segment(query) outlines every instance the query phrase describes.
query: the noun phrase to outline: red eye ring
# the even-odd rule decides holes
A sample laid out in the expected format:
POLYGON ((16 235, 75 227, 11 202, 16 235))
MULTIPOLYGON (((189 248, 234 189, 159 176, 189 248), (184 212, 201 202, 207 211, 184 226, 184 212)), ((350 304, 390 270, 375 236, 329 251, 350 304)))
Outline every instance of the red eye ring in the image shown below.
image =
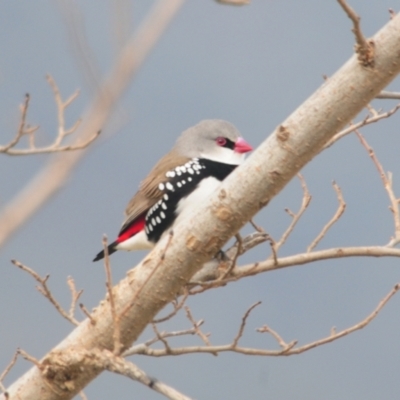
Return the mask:
POLYGON ((226 138, 222 137, 217 137, 216 142, 219 146, 225 146, 227 142, 226 138))

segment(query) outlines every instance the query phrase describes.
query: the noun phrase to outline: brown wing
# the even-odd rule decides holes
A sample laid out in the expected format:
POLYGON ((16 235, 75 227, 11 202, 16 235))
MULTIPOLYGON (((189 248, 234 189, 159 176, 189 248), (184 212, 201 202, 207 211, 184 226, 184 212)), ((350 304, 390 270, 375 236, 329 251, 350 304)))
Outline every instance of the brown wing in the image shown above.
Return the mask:
POLYGON ((183 165, 190 160, 189 158, 177 155, 176 153, 170 152, 163 157, 153 168, 148 175, 145 180, 141 182, 138 192, 134 196, 129 202, 125 211, 126 218, 121 229, 122 230, 134 220, 154 205, 157 201, 161 199, 163 192, 158 189, 159 184, 167 182, 170 178, 166 177, 167 172, 174 169, 176 166, 183 165))

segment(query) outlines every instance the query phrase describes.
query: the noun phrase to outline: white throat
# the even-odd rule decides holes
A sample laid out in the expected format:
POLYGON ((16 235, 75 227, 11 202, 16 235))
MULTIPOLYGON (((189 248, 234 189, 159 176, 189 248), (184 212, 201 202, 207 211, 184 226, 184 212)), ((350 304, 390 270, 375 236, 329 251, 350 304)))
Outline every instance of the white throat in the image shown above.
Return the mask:
POLYGON ((217 147, 211 152, 201 153, 200 158, 203 158, 223 163, 235 165, 239 165, 243 162, 245 158, 245 154, 236 152, 228 148, 222 147, 217 147))

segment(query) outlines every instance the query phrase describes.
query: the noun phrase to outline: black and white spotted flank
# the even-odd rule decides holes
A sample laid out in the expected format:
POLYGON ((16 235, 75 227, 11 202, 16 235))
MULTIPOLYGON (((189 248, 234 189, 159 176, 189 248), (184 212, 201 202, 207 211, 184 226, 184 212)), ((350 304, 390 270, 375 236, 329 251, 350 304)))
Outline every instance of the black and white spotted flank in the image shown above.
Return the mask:
POLYGON ((237 165, 227 164, 207 159, 202 159, 194 158, 188 162, 169 171, 165 174, 166 178, 165 182, 159 184, 158 189, 163 192, 162 198, 151 207, 147 213, 145 219, 145 232, 148 238, 151 242, 156 243, 162 235, 174 222, 178 215, 179 203, 191 197, 196 198, 194 195, 200 184, 204 185, 208 178, 215 182, 220 182, 236 168, 237 165))

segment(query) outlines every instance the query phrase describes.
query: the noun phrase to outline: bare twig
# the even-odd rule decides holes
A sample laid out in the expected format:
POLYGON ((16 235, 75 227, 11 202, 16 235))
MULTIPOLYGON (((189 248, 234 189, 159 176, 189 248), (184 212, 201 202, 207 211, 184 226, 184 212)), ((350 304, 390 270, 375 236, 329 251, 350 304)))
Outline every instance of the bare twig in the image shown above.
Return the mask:
POLYGON ((338 2, 343 9, 346 13, 353 23, 353 27, 352 31, 355 35, 356 43, 355 49, 359 60, 363 66, 368 67, 374 67, 374 46, 373 41, 366 39, 363 34, 361 30, 360 23, 360 18, 355 12, 347 3, 345 0, 338 0, 338 2))
POLYGON ((107 237, 105 236, 103 237, 104 259, 104 263, 106 274, 106 285, 108 293, 108 296, 110 304, 111 313, 113 321, 113 334, 114 346, 113 350, 114 354, 118 355, 121 353, 122 345, 120 338, 120 318, 116 312, 114 295, 113 291, 112 282, 111 270, 108 251, 108 246, 107 237))
POLYGON ((21 355, 24 359, 30 362, 35 365, 35 366, 41 370, 43 367, 39 360, 38 360, 34 357, 30 355, 22 349, 18 348, 17 353, 21 355))
POLYGON ((321 231, 313 241, 308 247, 306 252, 311 252, 323 238, 330 228, 338 221, 345 211, 346 205, 345 201, 344 201, 340 187, 334 182, 333 181, 333 185, 335 192, 336 192, 339 204, 337 210, 335 214, 329 222, 325 225, 321 231))
POLYGON ((197 291, 193 290, 189 294, 195 294, 236 281, 244 277, 251 276, 270 271, 295 266, 306 265, 313 262, 331 259, 353 257, 396 257, 400 258, 400 249, 383 246, 361 246, 359 247, 342 247, 310 252, 311 253, 302 253, 291 256, 283 257, 279 257, 277 261, 270 259, 237 267, 233 269, 230 277, 220 282, 216 285, 214 280, 210 282, 191 282, 191 284, 197 284, 202 286, 201 290, 197 291))
POLYGON ((289 343, 286 343, 284 340, 277 332, 266 325, 264 325, 261 327, 256 329, 257 332, 262 333, 268 333, 272 335, 282 349, 285 352, 293 348, 297 343, 296 339, 289 343))
POLYGON ((28 94, 26 95, 24 104, 21 107, 21 117, 18 132, 10 143, 4 146, 0 146, 0 153, 4 153, 10 155, 27 155, 49 153, 79 150, 87 147, 100 135, 100 130, 83 142, 72 145, 62 145, 65 137, 75 132, 79 126, 81 121, 79 118, 70 129, 65 128, 65 110, 77 97, 80 94, 78 90, 65 101, 62 100, 59 90, 53 78, 48 74, 46 78, 53 91, 55 101, 57 108, 58 132, 53 142, 49 145, 41 147, 36 147, 35 142, 34 133, 38 130, 38 126, 31 127, 26 125, 26 119, 30 98, 28 94), (29 135, 29 147, 24 149, 14 149, 24 135, 29 135))
POLYGON ((157 340, 162 342, 167 352, 169 352, 170 347, 167 341, 163 335, 158 331, 156 324, 152 323, 152 327, 157 339, 157 340))
POLYGON ((233 347, 237 346, 239 341, 243 334, 245 327, 247 319, 249 316, 252 310, 262 303, 261 302, 261 301, 256 302, 256 303, 249 307, 249 309, 247 310, 242 318, 241 324, 240 326, 237 334, 233 340, 232 345, 233 343, 233 347))
POLYGON ((69 315, 70 318, 74 318, 75 310, 77 302, 83 291, 82 289, 78 291, 76 290, 75 283, 72 277, 68 277, 67 279, 67 283, 71 292, 71 304, 68 316, 69 315))
POLYGON ((49 279, 49 275, 43 278, 38 275, 35 271, 19 262, 16 260, 11 260, 12 263, 19 268, 31 275, 40 285, 35 288, 45 297, 49 300, 60 314, 66 319, 74 325, 78 325, 80 323, 74 317, 69 315, 69 313, 64 310, 55 298, 54 298, 47 285, 47 280, 49 279))
POLYGON ((20 352, 16 351, 13 356, 13 357, 10 362, 6 367, 2 373, 0 375, 0 388, 3 392, 4 394, 6 391, 6 389, 3 384, 3 381, 6 376, 15 364, 17 360, 19 353, 20 352))
MULTIPOLYGON (((195 326, 189 329, 179 331, 165 332, 159 332, 159 335, 164 339, 181 336, 190 335, 197 335, 196 329, 201 326, 204 322, 204 320, 197 321, 195 326)), ((123 352, 122 356, 125 357, 139 353, 143 350, 140 349, 146 348, 156 343, 160 340, 158 336, 154 337, 155 338, 150 339, 143 343, 137 344, 131 347, 127 350, 123 352)))
POLYGON ((6 145, 0 147, 0 152, 8 152, 8 150, 14 147, 19 141, 24 134, 25 132, 26 119, 27 111, 29 106, 30 96, 29 94, 26 94, 24 103, 20 106, 21 112, 21 117, 18 131, 14 138, 6 145))
POLYGON ((270 328, 265 326, 258 329, 259 332, 268 332, 276 339, 281 349, 277 350, 272 350, 252 348, 237 346, 234 340, 232 343, 225 345, 201 346, 193 346, 174 348, 170 348, 169 353, 167 354, 164 349, 154 349, 146 347, 139 348, 137 354, 141 354, 151 356, 160 357, 168 355, 179 355, 197 353, 209 353, 234 352, 247 355, 268 356, 288 356, 302 353, 319 346, 332 342, 363 328, 369 324, 379 313, 388 302, 400 289, 400 284, 396 284, 392 290, 381 300, 376 308, 364 319, 360 322, 339 332, 331 332, 330 335, 324 338, 296 348, 297 341, 293 341, 287 344, 281 337, 281 336, 270 328))
POLYGON ((277 248, 276 243, 273 238, 269 236, 268 238, 269 244, 270 242, 271 252, 272 253, 270 257, 271 258, 272 258, 276 264, 278 263, 278 259, 277 248))
POLYGON ((211 346, 211 344, 208 338, 209 334, 205 334, 200 330, 200 326, 202 321, 196 322, 193 317, 189 308, 190 307, 185 306, 186 315, 189 320, 192 324, 193 328, 195 331, 197 335, 207 346, 211 346))
POLYGON ((87 309, 82 302, 81 304, 80 302, 79 306, 81 310, 90 321, 92 325, 94 325, 96 324, 96 320, 95 320, 87 309))
POLYGON ((236 265, 238 257, 242 254, 243 244, 243 240, 239 233, 235 235, 236 239, 236 253, 235 253, 233 258, 228 267, 224 272, 218 279, 219 280, 223 280, 230 275, 231 272, 236 265))
POLYGON ((312 198, 308 190, 305 180, 301 174, 297 174, 300 181, 303 192, 302 204, 298 212, 295 214, 287 208, 284 210, 293 218, 289 226, 278 241, 275 244, 275 251, 277 252, 282 245, 284 244, 298 222, 301 217, 308 207, 312 198))
POLYGON ((226 280, 225 283, 226 283, 240 279, 245 276, 252 276, 260 273, 294 266, 305 265, 313 262, 337 258, 354 257, 400 257, 400 249, 387 247, 387 246, 369 246, 361 247, 347 247, 335 248, 307 253, 303 253, 291 256, 278 258, 278 265, 271 259, 237 267, 232 272, 232 278, 226 280))
POLYGON ((323 149, 325 149, 329 147, 337 141, 343 137, 351 133, 360 128, 372 123, 378 122, 378 121, 389 117, 395 113, 400 109, 400 103, 392 109, 384 113, 380 113, 372 115, 368 115, 361 121, 357 123, 352 123, 349 127, 344 129, 336 134, 333 138, 326 143, 323 149))
POLYGON ((360 132, 356 131, 357 136, 363 146, 367 151, 374 164, 377 169, 389 198, 391 205, 389 208, 393 215, 394 225, 395 230, 394 235, 386 246, 392 247, 400 243, 400 199, 396 197, 394 193, 393 188, 392 174, 389 172, 386 174, 374 151, 360 132))

